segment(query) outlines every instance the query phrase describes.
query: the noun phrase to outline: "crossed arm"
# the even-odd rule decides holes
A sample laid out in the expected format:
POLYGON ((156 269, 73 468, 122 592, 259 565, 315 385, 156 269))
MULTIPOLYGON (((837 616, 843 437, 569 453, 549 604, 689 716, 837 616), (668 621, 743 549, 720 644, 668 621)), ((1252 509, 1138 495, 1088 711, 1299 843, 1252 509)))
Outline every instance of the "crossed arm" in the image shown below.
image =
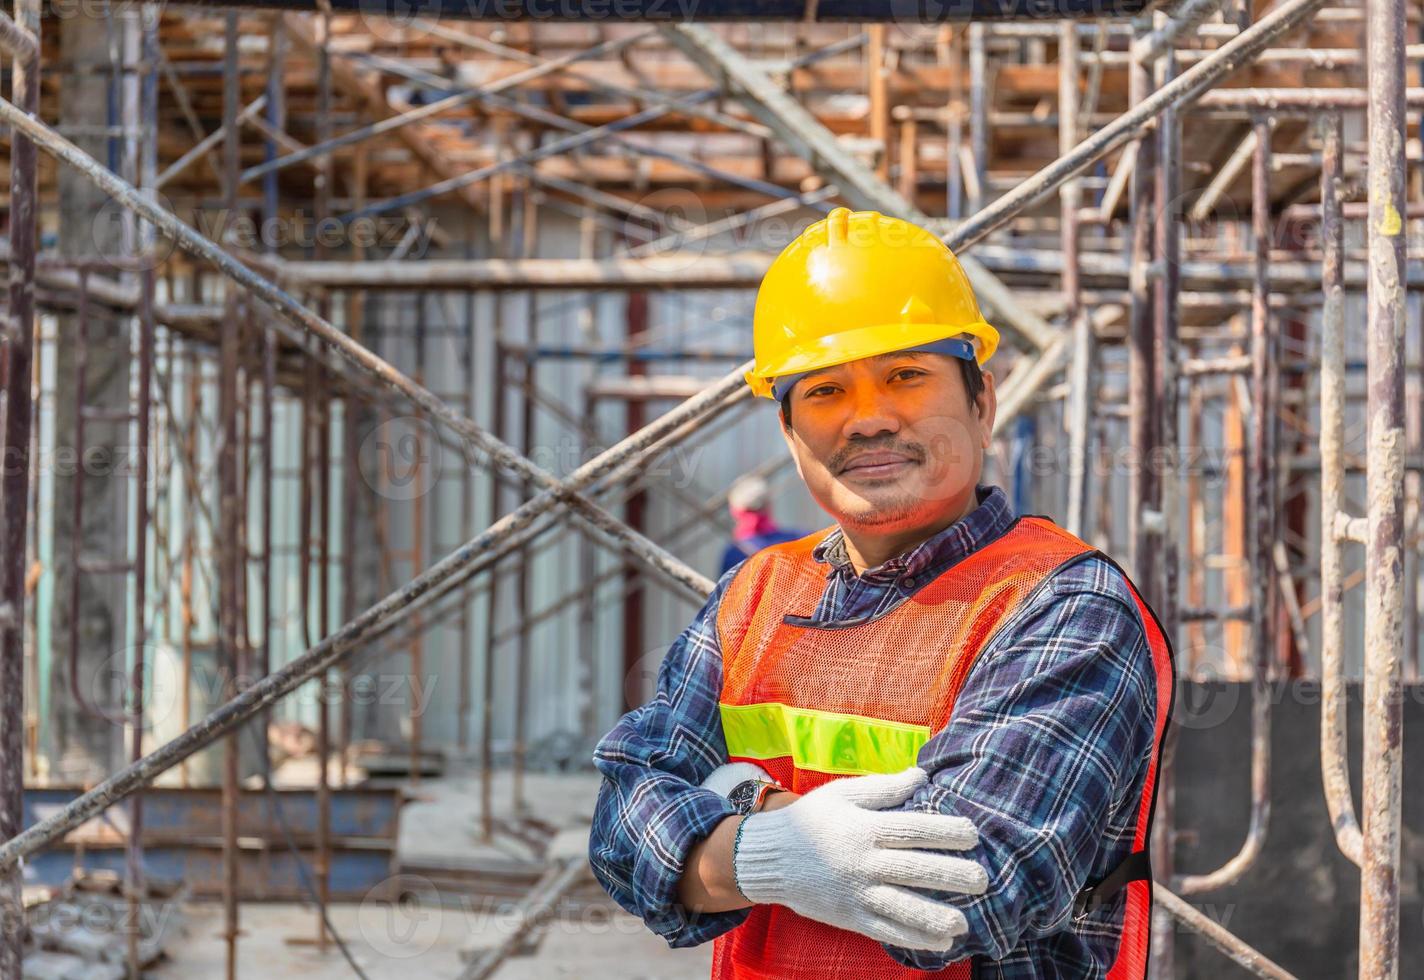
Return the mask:
MULTIPOLYGON (((1155 695, 1151 659, 1137 614, 1120 580, 1107 564, 1088 560, 1052 580, 985 651, 961 694, 951 723, 922 748, 918 763, 931 774, 929 783, 898 808, 966 816, 979 830, 979 844, 963 854, 986 869, 989 884, 982 896, 935 895, 964 912, 970 930, 949 954, 885 947, 904 964, 931 971, 970 954, 1000 959, 1021 943, 1062 929, 1079 888, 1127 853, 1134 806, 1152 749, 1155 695)), ((697 785, 727 758, 717 705, 722 673, 714 623, 726 576, 702 611, 667 653, 653 700, 625 716, 599 744, 594 762, 604 775, 589 848, 594 874, 615 899, 675 946, 697 945, 741 924, 747 904, 731 885, 731 843, 738 822, 725 798, 697 785)))

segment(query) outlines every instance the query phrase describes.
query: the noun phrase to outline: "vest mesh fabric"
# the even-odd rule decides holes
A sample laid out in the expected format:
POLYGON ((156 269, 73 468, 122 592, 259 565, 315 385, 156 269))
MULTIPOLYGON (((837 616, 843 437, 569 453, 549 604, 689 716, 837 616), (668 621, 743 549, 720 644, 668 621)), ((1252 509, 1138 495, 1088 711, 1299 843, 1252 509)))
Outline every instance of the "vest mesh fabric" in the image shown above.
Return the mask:
MULTIPOLYGON (((961 560, 887 612, 866 622, 809 625, 784 619, 811 616, 827 585, 828 566, 815 561, 811 553, 825 532, 770 548, 749 559, 727 588, 717 622, 723 657, 722 705, 734 706, 772 703, 942 730, 971 669, 993 635, 1057 569, 1093 551, 1088 545, 1044 519, 1022 517, 1005 535, 961 560)), ((743 924, 715 940, 712 980, 833 980, 909 980, 928 976, 970 980, 972 969, 968 958, 932 974, 898 964, 875 940, 802 917, 782 905, 758 905, 743 924)), ((1144 881, 1129 886, 1126 927, 1113 977, 1144 976, 1150 891, 1144 881)), ((732 761, 753 761, 799 794, 855 771, 823 772, 797 766, 791 757, 757 758, 737 754, 737 746, 728 744, 732 761)), ((1138 600, 1159 672, 1158 744, 1171 689, 1171 673, 1164 642, 1151 614, 1138 600)), ((1144 847, 1156 767, 1155 754, 1139 814, 1136 848, 1144 847)))

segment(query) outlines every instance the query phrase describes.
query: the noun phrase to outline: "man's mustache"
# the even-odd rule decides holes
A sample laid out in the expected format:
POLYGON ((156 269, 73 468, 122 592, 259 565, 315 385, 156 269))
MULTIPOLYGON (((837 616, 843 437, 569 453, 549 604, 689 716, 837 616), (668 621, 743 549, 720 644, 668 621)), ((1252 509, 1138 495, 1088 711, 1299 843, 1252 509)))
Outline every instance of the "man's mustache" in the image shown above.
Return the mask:
POLYGON ((834 473, 840 473, 845 466, 856 458, 870 452, 895 452, 921 464, 927 459, 928 453, 921 444, 903 441, 896 438, 888 437, 875 437, 855 441, 835 452, 828 462, 829 469, 834 473))

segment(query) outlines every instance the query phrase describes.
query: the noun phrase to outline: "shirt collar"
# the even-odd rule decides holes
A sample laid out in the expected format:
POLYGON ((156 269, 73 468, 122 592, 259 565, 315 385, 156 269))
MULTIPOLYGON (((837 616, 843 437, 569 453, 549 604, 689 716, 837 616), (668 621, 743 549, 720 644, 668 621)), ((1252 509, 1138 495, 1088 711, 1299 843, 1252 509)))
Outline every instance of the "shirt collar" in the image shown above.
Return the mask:
MULTIPOLYGON (((976 487, 978 506, 963 518, 907 551, 863 573, 862 578, 876 581, 897 579, 903 576, 917 576, 924 572, 938 572, 970 554, 1002 535, 1017 518, 1005 493, 998 486, 976 487)), ((813 559, 820 563, 830 564, 832 573, 855 577, 854 568, 849 559, 842 529, 836 526, 813 550, 813 559)))

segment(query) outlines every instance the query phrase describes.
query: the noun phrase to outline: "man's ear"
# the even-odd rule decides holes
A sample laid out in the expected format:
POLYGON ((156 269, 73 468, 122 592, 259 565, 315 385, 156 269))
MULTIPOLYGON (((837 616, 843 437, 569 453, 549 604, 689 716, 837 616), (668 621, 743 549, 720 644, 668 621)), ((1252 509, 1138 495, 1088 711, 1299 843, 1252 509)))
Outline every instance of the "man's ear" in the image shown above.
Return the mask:
POLYGON ((997 409, 997 399, 994 375, 989 371, 982 372, 984 387, 976 400, 976 404, 981 424, 981 444, 984 449, 988 449, 992 442, 992 438, 997 409))
POLYGON ((799 476, 804 480, 804 473, 802 469, 800 454, 798 450, 799 441, 791 427, 787 425, 785 416, 779 411, 777 417, 780 432, 795 465, 799 476))

